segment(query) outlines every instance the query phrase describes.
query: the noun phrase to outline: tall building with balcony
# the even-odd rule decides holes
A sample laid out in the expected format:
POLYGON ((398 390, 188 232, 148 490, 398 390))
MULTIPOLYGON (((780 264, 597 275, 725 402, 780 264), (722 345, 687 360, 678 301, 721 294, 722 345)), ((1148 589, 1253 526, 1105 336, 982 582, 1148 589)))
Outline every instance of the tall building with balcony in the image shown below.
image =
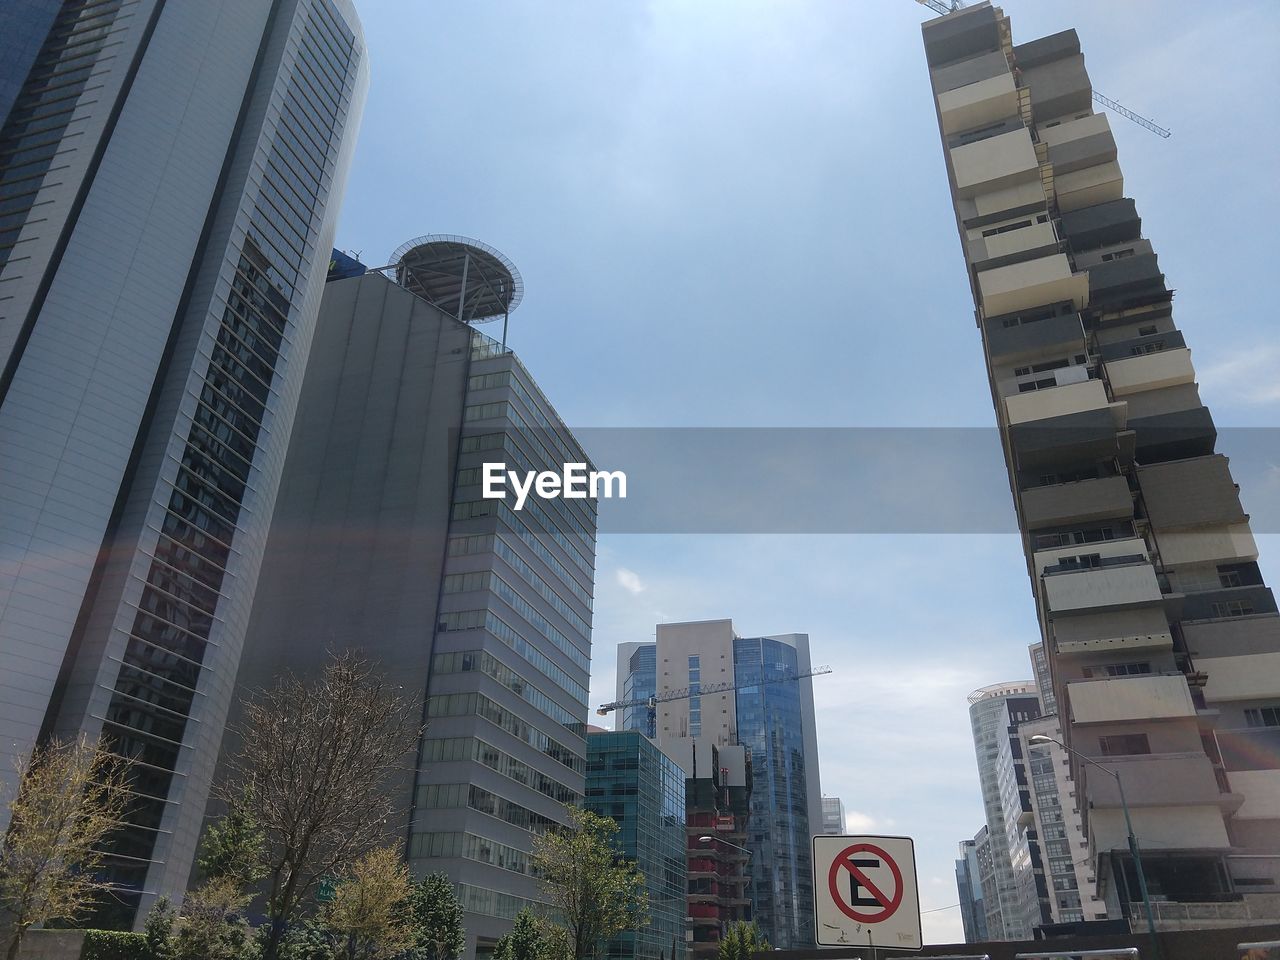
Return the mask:
POLYGON ((823 796, 822 801, 822 816, 821 833, 825 835, 841 835, 845 833, 845 826, 844 809, 842 801, 837 797, 823 796))
POLYGON ((535 836, 566 822, 565 804, 583 805, 587 759, 586 733, 596 520, 594 500, 530 497, 518 511, 511 500, 483 497, 482 463, 503 462, 510 470, 556 471, 589 459, 517 356, 476 329, 475 323, 506 316, 518 303, 522 287, 515 267, 494 249, 464 238, 432 236, 407 242, 392 255, 392 267, 328 282, 309 360, 237 683, 245 693, 267 686, 286 669, 302 674, 322 668, 326 649, 354 649, 424 703, 425 734, 390 788, 398 806, 393 831, 406 839, 413 873, 447 872, 465 911, 466 958, 487 954, 520 910, 543 902, 529 859, 535 836))
MULTIPOLYGON (((731 840, 750 849, 752 915, 773 946, 784 948, 810 945, 813 940, 811 837, 821 829, 822 811, 811 678, 787 682, 771 682, 811 671, 807 634, 793 634, 759 638, 739 638, 729 620, 658 625, 655 644, 629 644, 619 655, 618 689, 662 693, 688 689, 692 696, 658 702, 652 720, 657 738, 690 771, 700 750, 704 771, 708 751, 715 747, 725 771, 749 770, 750 818, 732 825, 742 838, 731 840), (711 693, 700 694, 700 687, 723 684, 711 693), (652 658, 640 658, 646 648, 654 650, 652 658), (634 663, 636 674, 622 674, 634 663)), ((647 709, 622 720, 643 728, 648 725, 647 709)), ((708 808, 699 814, 710 818, 702 829, 707 830, 717 816, 708 808)), ((732 772, 731 786, 741 789, 741 780, 732 772)), ((690 830, 700 820, 690 811, 690 830)), ((695 939, 702 933, 695 923, 695 939)))
POLYGON ((604 731, 589 729, 585 808, 614 820, 620 825, 616 841, 621 857, 634 862, 643 877, 648 898, 648 921, 611 939, 603 952, 608 960, 674 960, 686 951, 687 843, 685 796, 685 772, 650 739, 636 730, 604 731))
POLYGON ((117 896, 92 922, 113 927, 134 924, 157 894, 181 895, 189 877, 280 479, 368 78, 365 44, 351 0, 228 0, 215 4, 153 0, 22 0, 3 9, 0 149, 0 703, 0 790, 12 792, 15 767, 44 737, 90 735, 130 759, 134 801, 111 841, 105 869, 117 896))
MULTIPOLYGON (((1173 295, 1125 185, 1107 115, 1095 112, 1079 39, 1071 30, 1016 45, 1004 11, 985 2, 924 23, 923 36, 960 237, 1063 736, 1071 748, 1122 778, 1159 924, 1171 926, 1275 916, 1266 899, 1249 895, 1280 882, 1280 618, 1257 565, 1257 549, 1210 414, 1199 396, 1189 350, 1174 317, 1173 295)), ((1070 757, 1094 872, 1111 917, 1141 915, 1116 779, 1070 757)))
POLYGON ((990 940, 1031 939, 1036 926, 1049 920, 1047 888, 1037 834, 1030 821, 1032 809, 1026 759, 1018 733, 1018 725, 1041 715, 1034 682, 1026 681, 989 685, 969 695, 969 709, 992 863, 991 884, 984 883, 985 923, 990 940))

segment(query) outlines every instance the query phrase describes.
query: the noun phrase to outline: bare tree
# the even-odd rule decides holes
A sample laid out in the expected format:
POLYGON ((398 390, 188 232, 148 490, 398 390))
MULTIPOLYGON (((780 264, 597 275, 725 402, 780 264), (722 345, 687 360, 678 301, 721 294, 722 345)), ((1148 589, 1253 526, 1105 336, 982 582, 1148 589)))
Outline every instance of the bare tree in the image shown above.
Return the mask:
POLYGON ((54 741, 35 750, 19 767, 19 791, 10 802, 11 824, 0 848, 0 921, 7 939, 6 958, 16 958, 24 934, 31 926, 55 920, 72 920, 110 887, 96 875, 103 859, 102 841, 117 826, 129 798, 126 762, 106 751, 101 745, 82 736, 73 742, 54 741))
POLYGON ((238 805, 262 831, 269 929, 264 947, 264 960, 277 960, 282 937, 300 902, 322 877, 342 872, 356 857, 385 838, 394 806, 385 789, 387 779, 410 752, 420 734, 421 699, 406 697, 359 658, 349 654, 334 658, 319 678, 305 681, 289 675, 246 706, 244 720, 236 729, 242 748, 232 760, 223 796, 238 805))

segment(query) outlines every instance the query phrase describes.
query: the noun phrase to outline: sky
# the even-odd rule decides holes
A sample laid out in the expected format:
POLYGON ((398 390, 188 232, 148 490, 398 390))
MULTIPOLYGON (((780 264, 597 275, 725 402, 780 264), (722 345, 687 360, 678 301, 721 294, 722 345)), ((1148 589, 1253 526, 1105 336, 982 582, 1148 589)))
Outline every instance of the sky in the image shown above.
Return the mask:
MULTIPOLYGON (((945 173, 918 25, 930 14, 911 0, 474 0, 466 3, 360 0, 373 77, 337 244, 380 265, 401 242, 431 232, 473 236, 503 251, 522 272, 526 297, 511 320, 509 341, 571 427, 993 427, 993 414, 945 173)), ((958 845, 983 823, 965 696, 981 685, 1031 676, 1026 647, 1037 639, 1034 603, 1017 537, 1009 533, 604 534, 598 544, 592 703, 613 700, 616 643, 653 638, 656 622, 731 617, 741 636, 808 632, 815 661, 834 669, 814 682, 823 792, 845 800, 848 830, 915 837, 926 943, 962 940, 952 862, 958 845)), ((1169 3, 1152 0, 1008 0, 1015 43, 1076 27, 1095 89, 1175 131, 1168 141, 1113 116, 1122 170, 1176 297, 1175 318, 1192 348, 1202 393, 1220 428, 1280 425, 1280 339, 1261 281, 1277 264, 1280 6, 1270 2, 1169 3)), ((1280 493, 1280 450, 1261 430, 1223 436, 1260 467, 1242 493, 1246 510, 1271 516, 1280 493)), ((714 467, 727 496, 756 470, 749 442, 714 467)), ((837 474, 805 486, 814 517, 850 496, 837 474)), ((1264 574, 1277 581, 1280 536, 1259 536, 1264 574)), ((972 507, 971 490, 940 484, 958 515, 972 507)))

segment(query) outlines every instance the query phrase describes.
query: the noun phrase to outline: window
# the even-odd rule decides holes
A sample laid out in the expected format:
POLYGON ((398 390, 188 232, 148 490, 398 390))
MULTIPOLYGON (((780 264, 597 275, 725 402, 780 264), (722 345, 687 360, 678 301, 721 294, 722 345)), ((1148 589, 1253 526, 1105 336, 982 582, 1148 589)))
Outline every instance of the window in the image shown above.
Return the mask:
POLYGON ((1246 709, 1244 712, 1246 723, 1249 727, 1280 727, 1280 705, 1274 706, 1246 709))
POLYGON ((1151 752, 1147 734, 1124 734, 1099 737, 1102 755, 1107 756, 1132 755, 1150 754, 1151 752))
POLYGON ((1212 618, 1228 618, 1252 615, 1255 611, 1252 605, 1246 601, 1240 600, 1232 600, 1212 603, 1212 618))
POLYGON ((1107 262, 1126 258, 1134 256, 1134 248, 1130 248, 1105 254, 1103 254, 1101 258, 1103 262, 1107 262))
POLYGON ((991 228, 983 231, 981 235, 985 238, 1031 226, 1032 220, 1019 221, 1019 222, 1003 226, 991 228))
POLYGON ((1223 588, 1229 588, 1242 586, 1242 577, 1239 569, 1230 568, 1224 569, 1219 568, 1219 582, 1223 588))
POLYGON ((1138 334, 1140 336, 1146 336, 1155 335, 1157 332, 1157 327, 1154 325, 1139 327, 1138 334))
POLYGON ((1130 348, 1130 356, 1140 356, 1162 351, 1165 347, 1165 343, 1162 339, 1136 345, 1130 348))

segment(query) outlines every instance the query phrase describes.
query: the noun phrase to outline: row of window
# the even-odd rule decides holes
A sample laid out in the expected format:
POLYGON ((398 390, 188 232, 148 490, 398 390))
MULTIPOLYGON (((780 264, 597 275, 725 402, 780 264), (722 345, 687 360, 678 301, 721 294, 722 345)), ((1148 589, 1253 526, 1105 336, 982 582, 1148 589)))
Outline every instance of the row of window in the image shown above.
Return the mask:
POLYGON ((460 858, 491 865, 520 874, 537 876, 531 866, 529 853, 475 834, 455 832, 415 833, 411 838, 409 849, 409 858, 460 858))
POLYGON ((585 773, 585 757, 553 739, 524 720, 511 713, 482 694, 472 692, 431 696, 428 701, 428 717, 464 716, 480 716, 516 738, 529 744, 579 774, 585 773))
POLYGON ((490 744, 477 738, 469 737, 426 739, 423 743, 423 763, 475 760, 484 764, 500 774, 518 783, 530 787, 562 804, 579 804, 582 796, 576 791, 490 744))
POLYGON ((443 674, 474 672, 483 673, 518 695, 548 717, 562 725, 572 733, 580 737, 585 736, 586 726, 584 720, 565 709, 514 671, 487 652, 477 650, 437 654, 433 659, 432 672, 443 674))
POLYGON ((415 804, 418 809, 446 809, 467 807, 483 814, 494 817, 536 834, 541 834, 562 826, 558 822, 473 784, 457 783, 453 784, 424 784, 417 788, 415 804))
POLYGON ((494 545, 495 553, 505 561, 557 611, 566 621, 584 637, 590 637, 591 627, 567 602, 502 539, 498 538, 494 545))
POLYGON ((576 701, 584 706, 588 703, 588 690, 490 610, 470 610, 441 613, 439 623, 442 631, 456 631, 470 629, 484 629, 526 660, 564 690, 576 701))

